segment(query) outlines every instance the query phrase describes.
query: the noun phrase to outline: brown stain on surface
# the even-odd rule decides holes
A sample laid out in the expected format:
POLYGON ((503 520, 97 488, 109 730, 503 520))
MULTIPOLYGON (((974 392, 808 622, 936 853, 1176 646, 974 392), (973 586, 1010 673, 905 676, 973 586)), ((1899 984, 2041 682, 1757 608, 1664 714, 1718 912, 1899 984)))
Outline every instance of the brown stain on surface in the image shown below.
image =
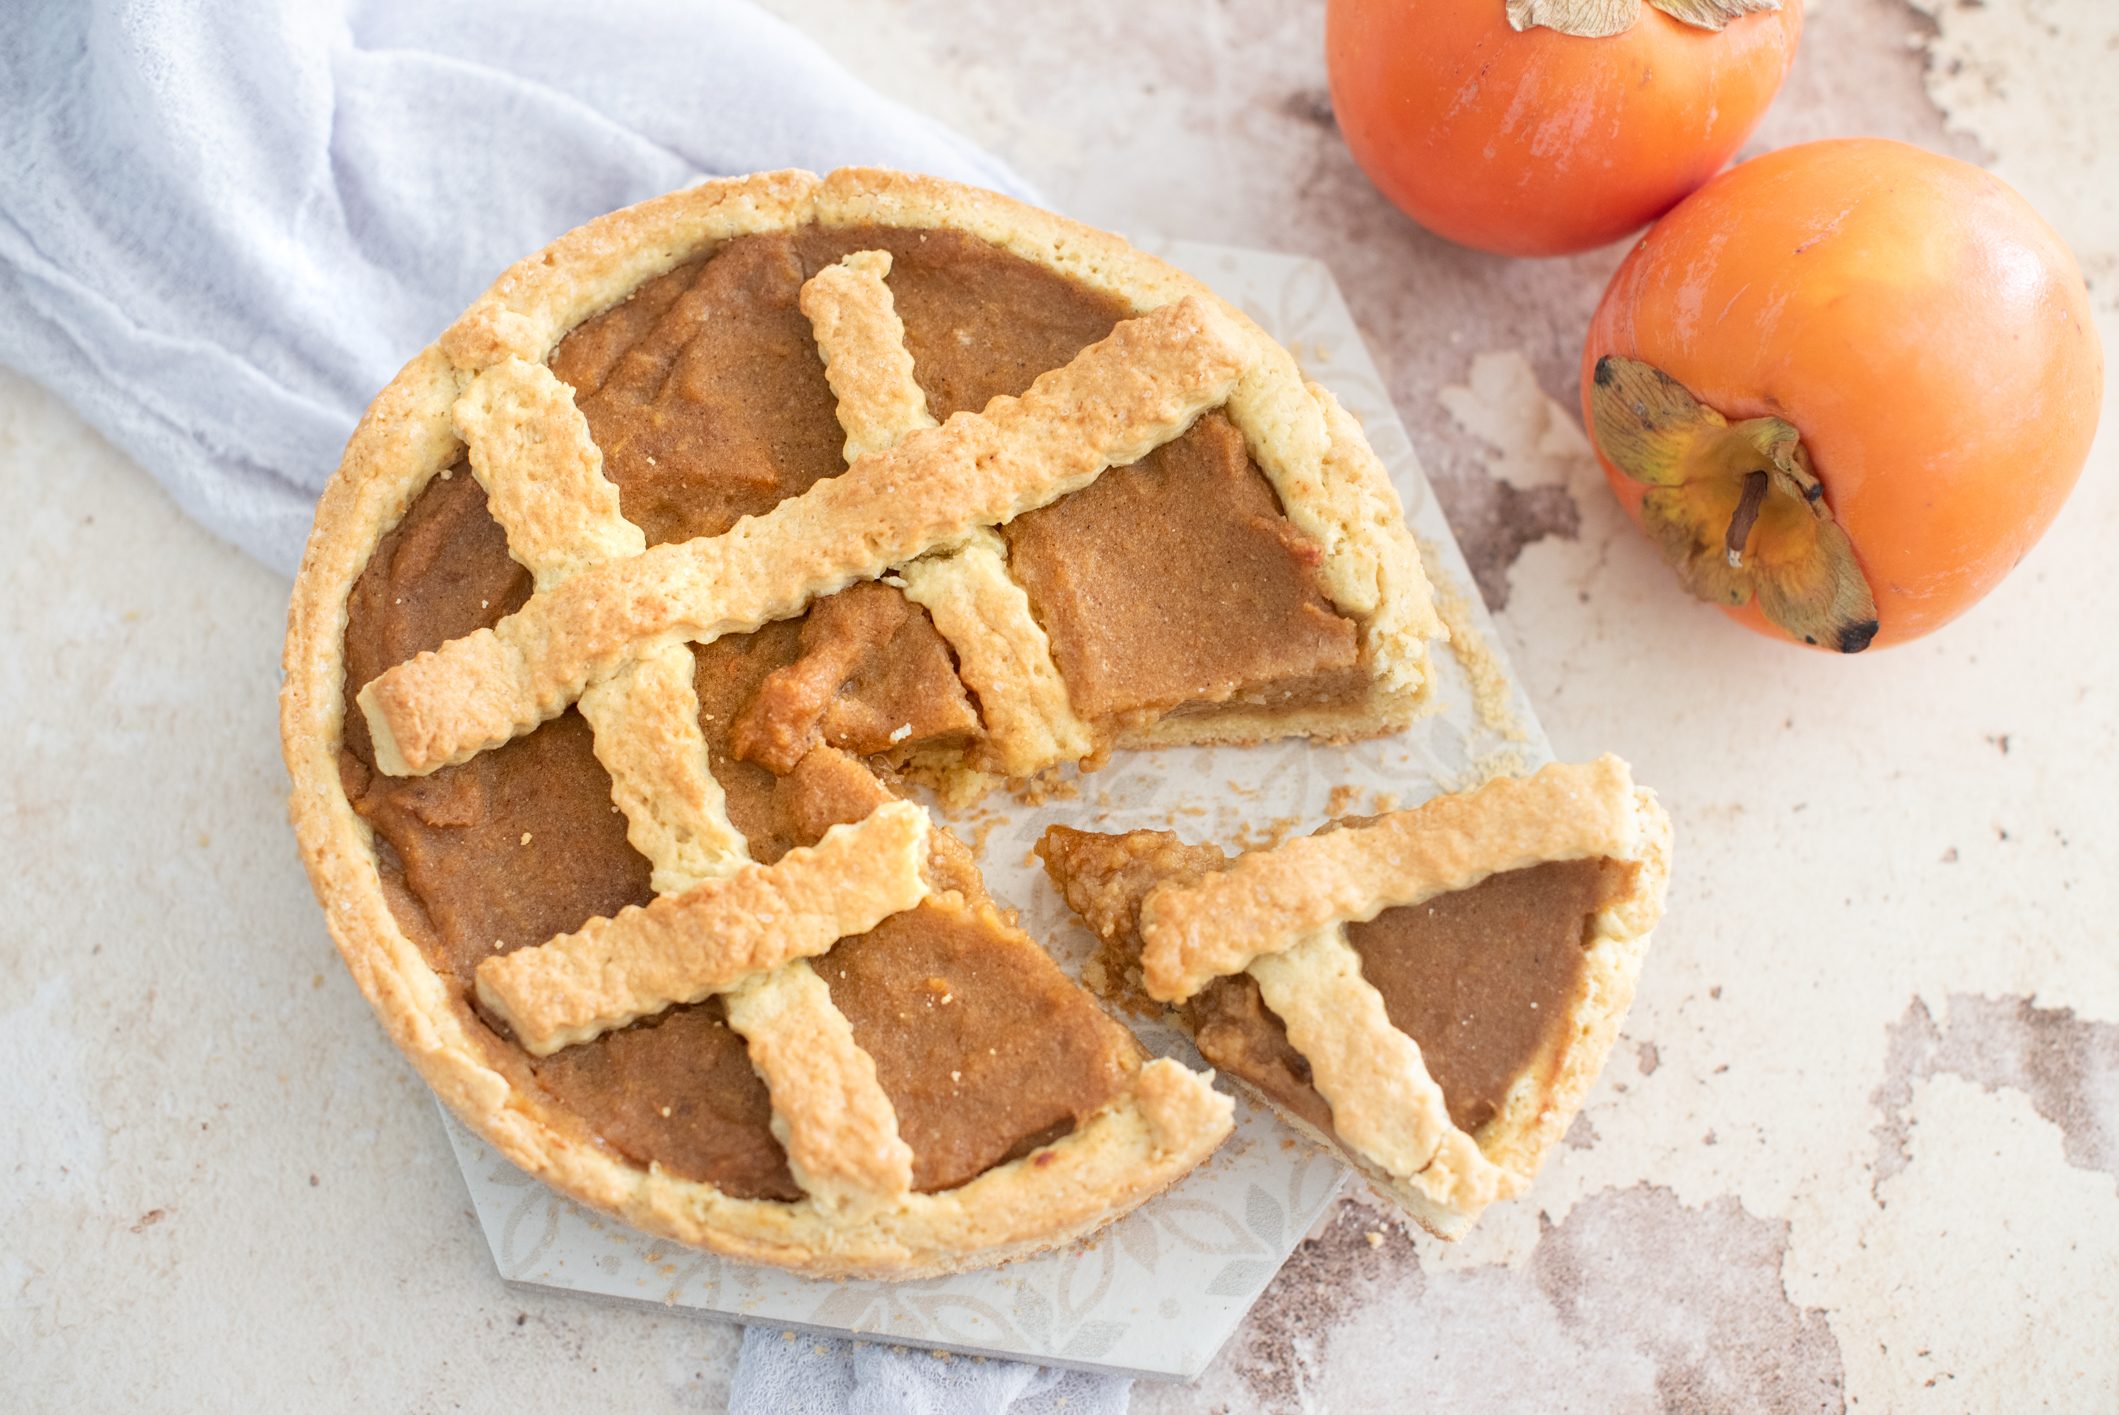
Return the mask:
POLYGON ((1468 1361, 1540 1358, 1565 1370, 1586 1350, 1645 1364, 1654 1394, 1592 1388, 1553 1392, 1554 1408, 1605 1409, 1839 1411, 1846 1408, 1842 1354, 1821 1310, 1795 1306, 1781 1282, 1789 1225, 1753 1216, 1728 1197, 1691 1209, 1665 1188, 1644 1185, 1590 1196, 1557 1225, 1548 1222, 1526 1265, 1454 1272, 1425 1270, 1415 1245, 1395 1232, 1374 1243, 1379 1217, 1362 1196, 1344 1201, 1283 1268, 1221 1359, 1234 1381, 1136 1389, 1134 1410, 1250 1410, 1279 1415, 1315 1409, 1328 1365, 1344 1372, 1353 1355, 1332 1350, 1351 1313, 1381 1303, 1402 1314, 1403 1347, 1377 1361, 1375 1386, 1356 1384, 1376 1401, 1357 1408, 1403 1410, 1455 1408, 1468 1361), (1507 1342, 1518 1333, 1557 1342, 1557 1351, 1471 1354, 1459 1343, 1507 1342), (1492 1329, 1481 1334, 1425 1314, 1489 1311, 1492 1329), (1229 1384, 1241 1388, 1240 1402, 1215 1400, 1229 1384))
POLYGON ((1840 1411, 1846 1408, 1844 1370, 1839 1345, 1821 1309, 1797 1307, 1787 1296, 1780 1273, 1788 1242, 1788 1223, 1750 1215, 1733 1197, 1718 1198, 1701 1209, 1686 1208, 1669 1189, 1643 1185, 1598 1195, 1578 1205, 1565 1221, 1546 1230, 1529 1263, 1529 1275, 1553 1302, 1565 1324, 1598 1334, 1596 1339, 1629 1343, 1654 1362, 1656 1391, 1664 1410, 1840 1411))
POLYGON ((1304 1393, 1316 1369, 1322 1366, 1334 1327, 1349 1310, 1392 1277, 1423 1277, 1405 1242, 1371 1244, 1366 1236, 1377 1225, 1374 1213, 1358 1203, 1342 1202, 1329 1217, 1321 1234, 1302 1243, 1272 1281, 1224 1356, 1264 1413, 1304 1410, 1304 1393))
POLYGON ((1884 1081, 1871 1096, 1880 1116, 1874 1130, 1879 1147, 1871 1189, 1881 1206, 1880 1185, 1906 1168, 1911 1159, 1911 1105, 1916 1084, 1942 1072, 1957 1075, 1990 1091, 2005 1087, 2025 1093, 2038 1114, 2062 1130, 2064 1157, 2073 1166, 2119 1176, 2119 1024, 2083 1020, 2071 1008, 2042 1008, 2025 997, 1985 997, 1955 993, 1948 998, 1945 1023, 1939 1023, 1923 998, 1915 997, 1889 1033, 1884 1081))
POLYGON ((1489 475, 1461 486, 1455 498, 1444 502, 1454 532, 1484 603, 1494 613, 1506 608, 1509 597, 1509 570, 1529 545, 1551 537, 1571 540, 1579 537, 1580 509, 1567 488, 1555 485, 1521 487, 1489 475))

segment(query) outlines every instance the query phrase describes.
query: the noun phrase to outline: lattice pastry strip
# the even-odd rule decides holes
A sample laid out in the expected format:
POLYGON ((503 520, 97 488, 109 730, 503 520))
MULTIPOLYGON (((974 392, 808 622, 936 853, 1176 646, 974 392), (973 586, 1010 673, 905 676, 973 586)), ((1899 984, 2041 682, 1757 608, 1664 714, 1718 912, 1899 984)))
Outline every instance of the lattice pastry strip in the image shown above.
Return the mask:
POLYGON ((917 380, 903 325, 885 279, 892 265, 888 251, 871 250, 853 253, 806 281, 799 295, 799 307, 809 320, 828 381, 837 401, 837 417, 846 435, 844 455, 849 465, 872 453, 886 451, 910 433, 937 426, 917 380))
POLYGON ((421 775, 499 744, 558 714, 587 687, 651 648, 756 629, 856 580, 867 579, 1077 490, 1109 466, 1129 464, 1182 432, 1203 412, 1224 402, 1244 367, 1245 347, 1222 316, 1192 298, 1125 322, 1060 369, 1041 375, 1020 398, 996 397, 982 413, 958 412, 944 425, 915 433, 720 536, 657 546, 629 559, 598 565, 537 594, 508 618, 392 668, 358 693, 382 770, 391 775, 421 775))
POLYGON ((1331 1106, 1334 1130, 1341 1139, 1395 1179, 1408 1179, 1428 1168, 1445 1149, 1468 1181, 1499 1194, 1513 1190, 1508 1176, 1484 1157, 1473 1140, 1450 1124, 1444 1094, 1425 1067, 1418 1043, 1391 1024, 1382 995, 1362 976, 1359 956, 1347 941, 1343 925, 1334 924, 1309 933, 1282 950, 1257 958, 1247 970, 1259 985, 1265 1003, 1283 1021, 1289 1041, 1310 1066, 1312 1084, 1331 1106))
POLYGON ((465 439, 471 469, 486 492, 489 511, 507 534, 510 556, 531 571, 538 591, 549 590, 579 572, 607 562, 637 556, 647 548, 643 531, 623 516, 618 489, 604 476, 602 455, 568 388, 547 366, 509 357, 473 377, 452 410, 456 426, 465 439))
POLYGON ((613 800, 626 818, 630 845, 651 863, 651 887, 660 895, 680 892, 701 881, 729 875, 749 862, 747 843, 728 818, 723 789, 714 774, 701 729, 693 655, 684 644, 668 644, 641 656, 620 672, 583 692, 578 706, 593 729, 595 754, 613 782, 613 800))
MULTIPOLYGON (((936 629, 957 654, 959 676, 978 698, 986 733, 980 757, 1005 776, 1019 778, 1088 754, 1094 745, 1087 725, 1075 714, 1043 628, 1036 622, 1027 595, 1008 573, 1002 541, 991 530, 973 531, 961 547, 924 556, 900 571, 906 597, 927 610, 936 629)), ((820 272, 803 286, 800 303, 812 326, 845 433, 847 461, 890 448, 912 432, 934 427, 886 278, 892 265, 887 251, 861 251, 820 272)))
POLYGON ((900 801, 883 804, 862 821, 833 826, 815 846, 796 848, 771 865, 755 866, 586 924, 576 932, 480 962, 476 977, 481 1002, 510 1024, 522 1046, 535 1055, 547 1055, 676 1004, 694 1003, 791 960, 825 953, 839 939, 863 933, 926 897, 927 817, 917 805, 900 801))
MULTIPOLYGON (((545 366, 509 357, 475 375, 452 410, 466 443, 472 471, 486 491, 489 510, 507 535, 511 555, 531 571, 540 592, 599 564, 635 557, 646 549, 644 534, 622 515, 618 490, 604 475, 601 453, 567 386, 545 366)), ((651 863, 653 888, 666 895, 738 868, 749 858, 744 841, 729 823, 700 726, 691 655, 681 643, 657 646, 581 696, 580 707, 594 730, 595 753, 613 780, 613 800, 627 819, 629 842, 651 863)))
POLYGON ((982 528, 959 551, 917 559, 901 571, 907 597, 927 610, 936 628, 957 653, 960 679, 977 695, 988 736, 983 755, 988 765, 1010 778, 1025 778, 1056 764, 1079 760, 1095 745, 1088 725, 1075 713, 1043 628, 1035 620, 1027 594, 1009 573, 1002 538, 982 528))
POLYGON ((1648 821, 1633 797, 1626 763, 1610 755, 1588 765, 1549 768, 1530 778, 1499 778, 1473 793, 1435 798, 1416 811, 1394 812, 1362 827, 1290 839, 1270 851, 1254 852, 1186 887, 1157 891, 1142 909, 1143 977, 1150 996, 1162 1001, 1182 1001, 1214 977, 1232 974, 1334 922, 1366 921, 1391 908, 1462 890, 1493 874, 1544 862, 1594 857, 1637 858, 1648 821))
POLYGON ((773 1099, 772 1131, 786 1152, 791 1173, 811 1199, 827 1207, 854 1211, 910 1192, 915 1156, 898 1131, 895 1112, 879 1081, 873 1059, 857 1043, 848 1020, 833 1002, 828 985, 802 960, 775 971, 752 975, 726 996, 729 1026, 747 1039, 750 1058, 773 1099))

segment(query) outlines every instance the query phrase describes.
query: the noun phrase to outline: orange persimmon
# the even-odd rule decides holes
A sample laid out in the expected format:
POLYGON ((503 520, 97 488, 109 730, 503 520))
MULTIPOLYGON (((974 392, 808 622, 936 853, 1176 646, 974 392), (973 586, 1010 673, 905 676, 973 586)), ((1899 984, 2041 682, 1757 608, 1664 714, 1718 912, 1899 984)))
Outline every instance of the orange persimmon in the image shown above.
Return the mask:
POLYGON ((1759 631, 1850 652, 1922 636, 1967 610, 2006 575, 2052 522, 2084 465, 2101 409, 2102 355, 2082 277, 2064 242, 2017 192, 1979 167, 1894 141, 1862 139, 1806 143, 1745 162, 1702 188, 1649 231, 1619 267, 1591 323, 1581 363, 1582 408, 1608 479, 1628 512, 1659 544, 1688 588, 1759 631))
POLYGON ((1602 246, 1642 227, 1706 181, 1733 156, 1777 93, 1792 62, 1803 22, 1800 0, 1349 0, 1329 0, 1326 27, 1327 62, 1335 116, 1353 155, 1375 184, 1412 219, 1452 242, 1506 255, 1553 255, 1602 246))

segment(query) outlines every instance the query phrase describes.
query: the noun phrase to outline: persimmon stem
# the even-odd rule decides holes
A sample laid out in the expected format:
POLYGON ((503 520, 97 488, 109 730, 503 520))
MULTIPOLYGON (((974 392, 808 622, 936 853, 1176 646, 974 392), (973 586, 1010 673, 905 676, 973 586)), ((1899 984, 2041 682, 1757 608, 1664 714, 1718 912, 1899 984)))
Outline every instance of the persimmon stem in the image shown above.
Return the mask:
POLYGON ((1762 615, 1801 642, 1857 653, 1875 637, 1878 621, 1875 600, 1847 534, 1837 523, 1795 425, 1778 417, 1755 417, 1732 423, 1655 365, 1609 353, 1597 359, 1589 396, 1592 439, 1610 469, 1642 487, 1640 518, 1689 592, 1706 601, 1736 607, 1756 600, 1762 615))
MULTIPOLYGON (((1602 38, 1620 34, 1633 27, 1642 15, 1643 0, 1505 0, 1508 22, 1518 32, 1541 26, 1580 38, 1602 38)), ((1718 32, 1731 22, 1754 13, 1779 11, 1783 0, 1645 0, 1650 5, 1687 26, 1718 32)))
POLYGON ((1770 485, 1770 474, 1763 470, 1754 470, 1746 474, 1738 505, 1731 518, 1725 537, 1725 552, 1730 568, 1742 568, 1743 551, 1762 508, 1770 485))

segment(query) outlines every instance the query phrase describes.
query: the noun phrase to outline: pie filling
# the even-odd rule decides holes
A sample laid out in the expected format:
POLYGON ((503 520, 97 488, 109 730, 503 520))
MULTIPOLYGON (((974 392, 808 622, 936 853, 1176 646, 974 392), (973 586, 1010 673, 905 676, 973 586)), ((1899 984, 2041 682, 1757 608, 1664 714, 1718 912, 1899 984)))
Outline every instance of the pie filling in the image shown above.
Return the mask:
POLYGON ((1347 937, 1361 959, 1363 976, 1382 995, 1391 1024, 1419 1043, 1430 1075, 1442 1090, 1453 1124, 1474 1136, 1502 1110, 1513 1087, 1527 1074, 1543 1089, 1555 1076, 1581 990, 1593 916, 1626 893, 1634 867, 1598 858, 1544 863, 1491 876, 1475 886, 1414 905, 1388 909, 1372 921, 1347 925, 1347 937))
MULTIPOLYGON (((1453 1125, 1476 1138, 1524 1078, 1548 1087, 1563 1061, 1572 1012, 1582 990, 1591 921, 1632 886, 1633 864, 1594 858, 1541 864, 1492 875, 1475 886, 1384 911, 1374 920, 1345 926, 1366 981, 1381 995, 1391 1025, 1418 1042, 1422 1061, 1442 1093, 1453 1125)), ((1048 830, 1037 851, 1070 904, 1098 933, 1103 946, 1090 976, 1108 994, 1140 1000, 1140 904, 1154 886, 1220 869, 1227 858, 1215 847, 1187 845, 1169 833, 1142 831, 1115 837, 1055 827, 1048 830)), ((1243 1080, 1328 1135, 1333 1133, 1331 1108, 1254 980, 1247 973, 1217 978, 1175 1009, 1208 1063, 1243 1080)))
POLYGON ((1054 504, 1019 517, 1004 528, 1012 572, 1031 598, 1077 713, 1091 721, 1143 722, 1186 707, 1195 710, 1232 701, 1327 701, 1358 695, 1363 685, 1355 626, 1332 609, 1315 580, 1321 553, 1289 524, 1269 483, 1248 456, 1241 433, 1225 416, 1211 412, 1184 436, 1054 504))
MULTIPOLYGON (((494 1066, 520 1085, 542 1087, 586 1132, 626 1156, 750 1199, 801 1198, 770 1125, 770 1102, 718 1000, 672 1010, 537 1060, 479 1014, 470 988, 477 963, 650 899, 648 863, 633 850, 585 721, 573 710, 511 743, 420 778, 379 774, 353 693, 391 666, 511 613, 532 589, 463 465, 429 485, 372 555, 348 602, 346 739, 341 765, 349 799, 374 829, 386 887, 408 933, 458 995, 494 1066)), ((625 511, 653 543, 717 534, 844 469, 844 434, 798 291, 815 271, 858 249, 891 251, 890 287, 930 412, 938 419, 1024 389, 1129 316, 1123 304, 958 232, 811 229, 741 238, 652 282, 565 338, 549 362, 574 390, 625 511)), ((1334 613, 1317 580, 1318 550, 1295 532, 1231 423, 1211 413, 1175 442, 1004 528, 1010 558, 1080 716, 1106 732, 1220 704, 1301 705, 1358 699, 1364 684, 1355 625, 1334 613)), ((891 1099, 920 1191, 944 1190, 1065 1134, 1112 1099, 1138 1061, 1138 1046, 991 904, 962 845, 937 832, 930 899, 815 961, 891 1099)), ((980 735, 980 712, 927 613, 889 584, 872 582, 816 602, 801 616, 696 649, 701 721, 731 819, 762 863, 866 813, 889 795, 862 758, 897 767, 957 759, 980 735)))

